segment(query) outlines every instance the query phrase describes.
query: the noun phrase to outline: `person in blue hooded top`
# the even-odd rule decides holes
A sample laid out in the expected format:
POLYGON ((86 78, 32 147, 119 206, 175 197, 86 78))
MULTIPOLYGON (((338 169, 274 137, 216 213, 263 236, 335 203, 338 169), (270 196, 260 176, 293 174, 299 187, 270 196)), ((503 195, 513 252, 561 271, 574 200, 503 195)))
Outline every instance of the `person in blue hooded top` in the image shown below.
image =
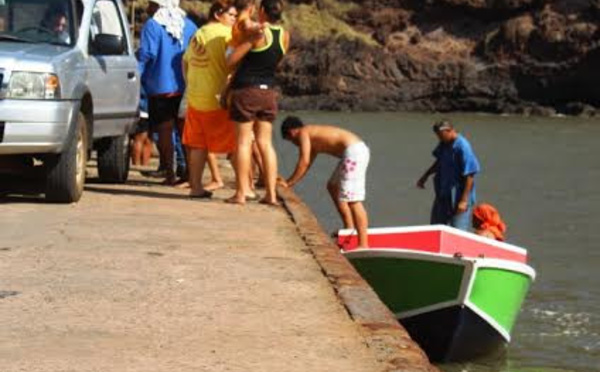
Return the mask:
POLYGON ((443 120, 434 124, 433 129, 440 142, 433 152, 434 162, 417 182, 417 186, 423 190, 430 175, 434 175, 434 185, 435 197, 431 213, 431 224, 446 224, 467 231, 471 228, 472 209, 476 201, 475 175, 480 172, 480 164, 470 144, 454 127, 448 120, 443 120))
POLYGON ((165 177, 165 184, 172 185, 176 183, 173 152, 173 129, 178 117, 179 106, 185 89, 182 67, 182 58, 185 51, 197 29, 193 22, 187 17, 185 12, 179 6, 179 0, 149 0, 147 12, 150 17, 143 26, 140 37, 140 47, 138 53, 138 68, 140 72, 142 84, 148 96, 150 121, 152 125, 151 132, 158 132, 158 141, 157 145, 160 156, 160 164, 164 168, 155 175, 165 177))

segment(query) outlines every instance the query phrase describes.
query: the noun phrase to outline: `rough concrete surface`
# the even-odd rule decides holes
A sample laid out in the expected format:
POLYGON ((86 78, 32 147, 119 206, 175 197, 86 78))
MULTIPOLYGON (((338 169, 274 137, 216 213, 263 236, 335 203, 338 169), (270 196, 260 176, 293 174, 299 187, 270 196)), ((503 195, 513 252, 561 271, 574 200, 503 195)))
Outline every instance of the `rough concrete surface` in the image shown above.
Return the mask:
POLYGON ((331 283, 336 293, 351 317, 359 326, 366 342, 377 358, 384 366, 385 372, 440 372, 435 366, 431 365, 426 355, 419 346, 413 341, 408 333, 398 322, 393 314, 382 302, 374 291, 343 256, 338 248, 325 233, 312 212, 292 190, 281 187, 278 191, 295 223, 301 236, 331 283))
POLYGON ((380 371, 385 369, 369 348, 358 325, 350 318, 284 209, 252 204, 243 207, 225 204, 220 200, 231 194, 230 190, 218 191, 212 201, 188 200, 186 191, 163 187, 139 177, 125 185, 88 184, 82 200, 74 205, 45 204, 40 198, 16 196, 0 198, 0 370, 4 372, 29 371, 83 372, 220 371, 380 371))

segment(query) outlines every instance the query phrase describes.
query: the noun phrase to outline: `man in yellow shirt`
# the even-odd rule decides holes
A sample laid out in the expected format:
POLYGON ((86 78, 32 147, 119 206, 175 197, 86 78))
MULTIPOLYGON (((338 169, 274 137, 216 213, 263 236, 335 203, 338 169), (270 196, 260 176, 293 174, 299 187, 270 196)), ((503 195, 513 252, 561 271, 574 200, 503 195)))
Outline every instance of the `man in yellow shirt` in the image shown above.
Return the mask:
MULTIPOLYGON (((198 30, 183 58, 184 75, 186 79, 186 96, 188 105, 183 135, 183 142, 189 149, 190 197, 199 198, 210 198, 213 193, 207 189, 215 189, 223 186, 221 181, 202 187, 202 175, 207 158, 209 154, 221 153, 232 154, 236 148, 236 131, 235 124, 229 118, 228 112, 220 107, 219 96, 226 84, 229 71, 225 57, 227 45, 231 38, 231 27, 235 22, 237 14, 236 10, 228 1, 218 0, 213 3, 209 12, 209 23, 198 30)), ((214 179, 220 180, 220 176, 214 177, 218 169, 215 163, 211 168, 214 179)))

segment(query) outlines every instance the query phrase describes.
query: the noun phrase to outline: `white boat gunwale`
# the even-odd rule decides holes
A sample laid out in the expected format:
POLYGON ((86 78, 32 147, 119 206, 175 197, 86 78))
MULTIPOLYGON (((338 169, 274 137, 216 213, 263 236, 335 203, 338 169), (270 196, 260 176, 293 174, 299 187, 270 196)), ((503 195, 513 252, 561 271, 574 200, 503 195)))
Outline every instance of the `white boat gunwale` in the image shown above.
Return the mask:
POLYGON ((369 248, 357 249, 349 251, 342 251, 343 255, 350 257, 364 258, 367 257, 381 257, 415 259, 425 258, 431 261, 449 263, 472 262, 479 268, 495 268, 513 271, 526 275, 534 281, 536 277, 536 272, 532 267, 526 264, 518 262, 503 259, 480 257, 468 257, 420 251, 411 249, 397 248, 369 248))
POLYGON ((426 313, 435 311, 456 306, 464 306, 464 302, 459 299, 453 299, 455 300, 446 301, 406 311, 402 312, 394 313, 395 317, 399 319, 403 319, 419 315, 426 313))
POLYGON ((458 300, 454 300, 452 301, 447 301, 421 308, 398 313, 393 314, 398 319, 404 319, 415 316, 456 306, 466 307, 475 313, 497 331, 507 342, 511 342, 511 337, 507 330, 494 319, 470 301, 458 300))
POLYGON ((403 250, 401 251, 397 248, 375 248, 377 249, 370 248, 366 249, 359 249, 342 253, 349 258, 368 258, 377 257, 398 258, 414 260, 423 260, 425 255, 427 261, 456 265, 457 266, 464 266, 460 287, 458 294, 454 300, 446 301, 423 307, 395 314, 399 318, 404 318, 417 315, 444 308, 457 305, 463 306, 466 300, 474 281, 474 275, 475 265, 473 260, 463 259, 450 255, 410 250, 403 250))
POLYGON ((517 272, 524 275, 528 276, 532 282, 536 280, 536 271, 530 266, 526 264, 512 261, 508 260, 492 258, 478 258, 474 260, 477 269, 486 268, 493 268, 507 270, 517 272))
POLYGON ((493 318, 486 313, 486 312, 482 310, 472 302, 468 300, 465 302, 465 306, 475 313, 485 321, 491 326, 505 339, 508 344, 511 340, 511 336, 509 332, 493 318))

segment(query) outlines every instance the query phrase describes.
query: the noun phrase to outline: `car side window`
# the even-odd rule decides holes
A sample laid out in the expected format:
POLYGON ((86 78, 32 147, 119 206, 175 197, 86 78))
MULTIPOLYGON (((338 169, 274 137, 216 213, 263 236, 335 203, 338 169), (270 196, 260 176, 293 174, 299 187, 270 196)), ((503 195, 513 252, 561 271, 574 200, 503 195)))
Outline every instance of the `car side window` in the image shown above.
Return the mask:
POLYGON ((120 38, 124 44, 126 40, 124 27, 118 7, 114 0, 97 0, 92 11, 92 16, 90 28, 90 54, 96 55, 101 54, 94 47, 94 43, 98 37, 98 35, 108 35, 120 38))
POLYGON ((71 0, 0 0, 0 33, 35 43, 47 43, 59 45, 73 45, 76 39, 77 20, 74 17, 71 0))

